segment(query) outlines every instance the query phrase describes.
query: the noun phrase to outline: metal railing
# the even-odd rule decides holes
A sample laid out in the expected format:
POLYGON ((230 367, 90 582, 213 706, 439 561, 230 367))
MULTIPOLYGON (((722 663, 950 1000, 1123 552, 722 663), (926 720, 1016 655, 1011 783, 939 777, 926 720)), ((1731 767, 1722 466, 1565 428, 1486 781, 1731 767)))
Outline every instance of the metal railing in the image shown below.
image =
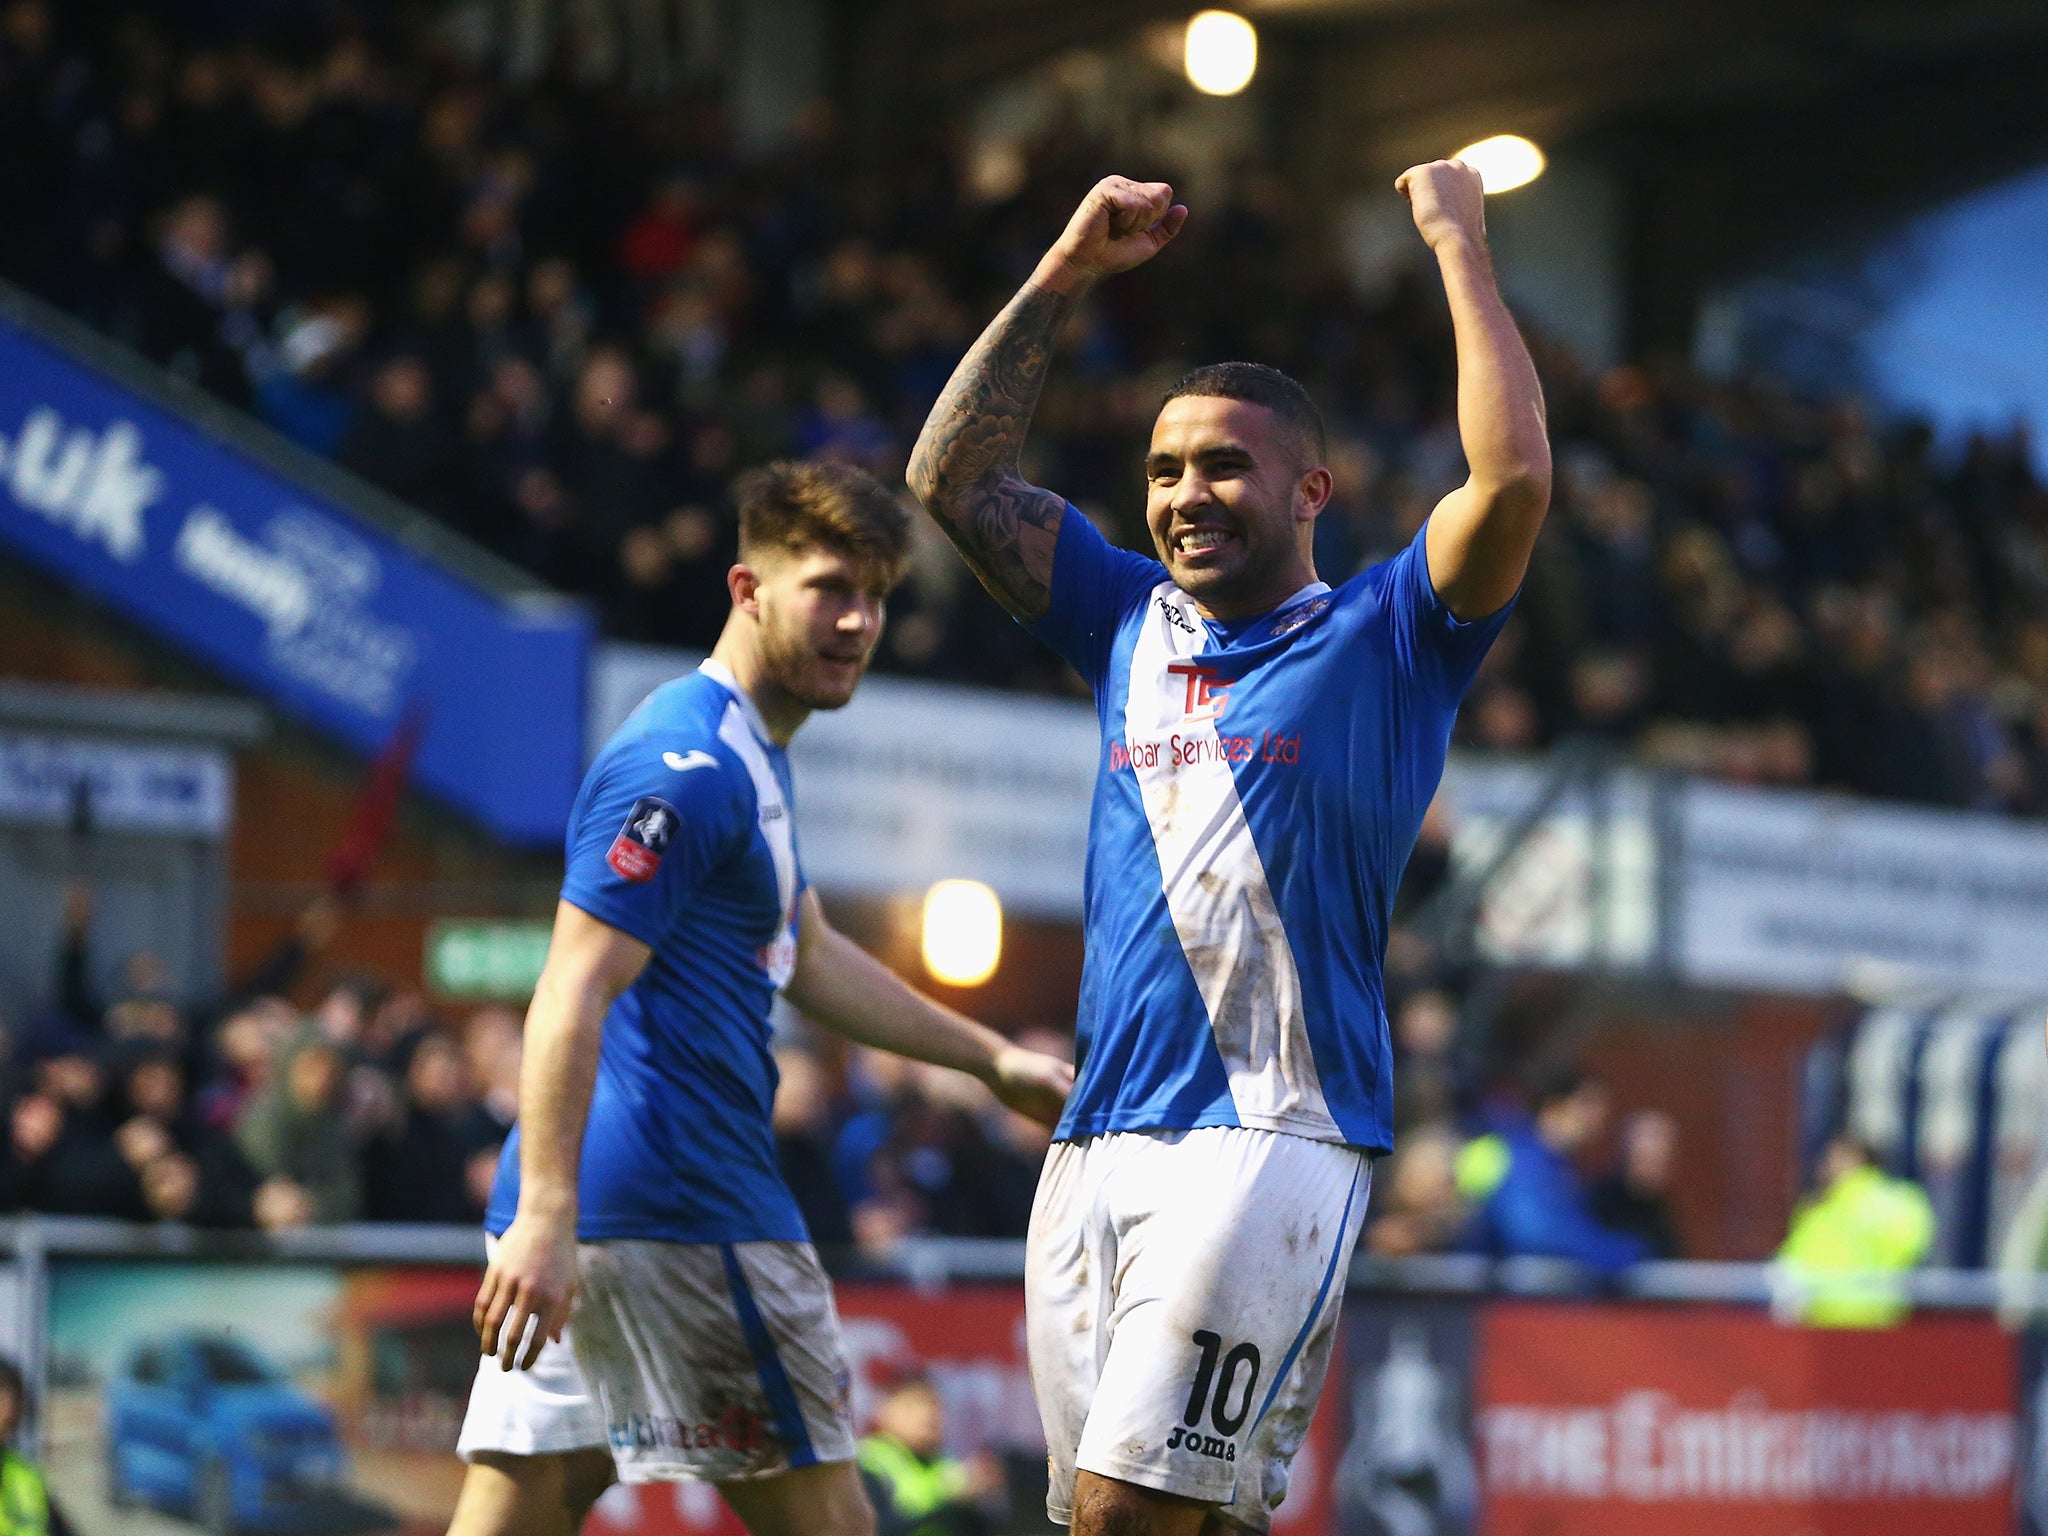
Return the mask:
MULTIPOLYGON (((26 1271, 44 1271, 52 1261, 104 1259, 218 1263, 319 1263, 482 1267, 483 1235, 476 1228, 400 1223, 308 1227, 282 1233, 199 1229, 173 1223, 137 1224, 111 1219, 33 1215, 0 1220, 0 1261, 11 1259, 26 1271)), ((1765 1305, 1782 1296, 1785 1284, 1779 1267, 1762 1262, 1648 1261, 1609 1278, 1565 1260, 1450 1254, 1391 1259, 1360 1253, 1348 1271, 1351 1290, 1375 1292, 1639 1300, 1765 1305)), ((1027 1258, 1022 1240, 924 1236, 905 1239, 884 1255, 824 1251, 828 1267, 838 1278, 933 1287, 966 1283, 1021 1283, 1027 1258)), ((1990 1270, 1921 1269, 1898 1276, 1899 1295, 1915 1306, 1943 1310, 1982 1310, 2028 1304, 2048 1311, 2048 1276, 2017 1278, 1990 1270)))

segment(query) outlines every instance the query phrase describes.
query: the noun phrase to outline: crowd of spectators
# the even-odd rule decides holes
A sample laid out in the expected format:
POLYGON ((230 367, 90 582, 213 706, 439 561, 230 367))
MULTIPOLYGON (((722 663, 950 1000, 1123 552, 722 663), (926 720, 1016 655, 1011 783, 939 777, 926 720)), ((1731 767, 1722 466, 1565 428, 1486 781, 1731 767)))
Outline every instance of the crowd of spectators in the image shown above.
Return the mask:
MULTIPOLYGON (((94 988, 93 895, 82 883, 68 895, 47 1006, 0 1030, 0 1086, 8 1121, 0 1153, 0 1209, 270 1231, 355 1220, 474 1224, 481 1220, 518 1100, 522 1018, 509 1006, 436 1009, 417 991, 365 974, 334 974, 321 960, 346 915, 332 895, 308 905, 273 951, 218 998, 195 1004, 176 995, 162 962, 146 951, 122 959, 106 996, 94 988)), ((1651 1110, 1627 1117, 1612 1175, 1588 1189, 1579 1162, 1604 1141, 1607 1095, 1596 1079, 1552 1071, 1523 1098, 1502 1094, 1499 1064, 1473 1060, 1459 1029, 1460 1007, 1419 931, 1404 919, 1432 892, 1429 840, 1404 892, 1392 971, 1398 1152, 1378 1176, 1365 1247, 1388 1258, 1439 1252, 1549 1255, 1612 1269, 1682 1251, 1668 1202, 1675 1148, 1671 1120, 1651 1110)), ((1049 1135, 966 1076, 842 1042, 791 1014, 778 1019, 773 1132, 783 1172, 821 1249, 882 1257, 913 1236, 1023 1237, 1049 1135)), ((1050 1054, 1071 1054, 1071 1037, 1035 1029, 1019 1042, 1050 1054)))
MULTIPOLYGON (((91 891, 80 884, 68 899, 48 1005, 0 1032, 0 1095, 8 1120, 0 1155, 0 1209, 271 1230, 358 1220, 474 1224, 481 1221, 503 1144, 516 1114, 523 1019, 511 1008, 485 1005, 450 1016, 416 992, 361 973, 318 982, 319 962, 344 915, 332 896, 310 904, 278 947, 221 998, 195 1006, 177 996, 161 961, 146 952, 124 958, 108 997, 96 992, 91 891)), ((1022 1237, 1047 1139, 1044 1129, 1006 1110, 974 1079, 831 1041, 791 1018, 779 1036, 774 1131, 786 1174, 821 1247, 882 1253, 912 1234, 1022 1237)), ((1050 1035, 1027 1043, 1057 1052, 1071 1047, 1050 1035)))
POLYGON ((1483 1074, 1459 1051, 1458 1008, 1447 991, 1426 985, 1398 1000, 1394 1008, 1396 1148, 1378 1173, 1363 1246, 1385 1259, 1444 1253, 1566 1260, 1601 1273, 1617 1273, 1642 1260, 1682 1258, 1685 1248, 1672 1201, 1678 1146, 1675 1122, 1659 1109, 1636 1109, 1621 1124, 1611 1167, 1596 1179, 1588 1162, 1606 1147, 1611 1098, 1603 1081, 1564 1062, 1538 1060, 1518 1086, 1511 1078, 1483 1074))
MULTIPOLYGON (((550 65, 515 84, 435 31, 322 24, 327 7, 270 8, 299 24, 253 37, 178 29, 124 0, 9 0, 0 14, 0 199, 31 216, 0 224, 0 271, 559 586, 590 595, 615 636, 704 645, 718 629, 734 528, 724 490, 735 468, 779 453, 839 454, 892 477, 954 359, 1023 274, 1107 156, 1068 123, 1033 145, 1022 189, 994 194, 947 132, 882 172, 850 159, 822 109, 774 155, 737 156, 716 99, 692 88, 637 96, 575 65, 572 34, 550 65)), ((1759 379, 1714 382, 1676 364, 1591 371, 1537 336, 1558 454, 1557 501, 1518 615, 1496 648, 1460 725, 1467 745, 1517 751, 1584 734, 1631 743, 1670 763, 1743 781, 1824 785, 1930 803, 2042 813, 2048 796, 2048 508, 2024 435, 1977 439, 1950 459, 1921 425, 1883 421, 1851 402, 1798 399, 1759 379)), ((1162 383, 1191 363, 1240 354, 1286 366, 1310 383, 1329 415, 1339 495, 1317 530, 1320 567, 1334 581, 1399 547, 1461 471, 1446 311, 1422 267, 1366 298, 1273 176, 1249 170, 1202 203, 1170 256, 1101 290, 1072 323, 1042 406, 1027 468, 1126 541, 1139 541, 1137 453, 1162 383)), ((883 667, 1005 687, 1068 686, 939 547, 922 550, 884 646, 883 667)))

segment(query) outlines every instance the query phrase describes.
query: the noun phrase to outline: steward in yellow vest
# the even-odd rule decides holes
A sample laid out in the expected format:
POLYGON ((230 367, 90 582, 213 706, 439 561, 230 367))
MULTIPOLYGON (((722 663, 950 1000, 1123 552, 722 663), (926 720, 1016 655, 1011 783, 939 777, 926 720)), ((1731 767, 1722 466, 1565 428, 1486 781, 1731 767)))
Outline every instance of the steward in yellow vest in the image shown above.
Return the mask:
POLYGON ((874 1430, 858 1444, 857 1459, 877 1511, 879 1536, 985 1536, 991 1526, 977 1502, 992 1492, 997 1479, 992 1468, 980 1468, 943 1453, 943 1405, 937 1393, 922 1376, 904 1376, 889 1390, 876 1415, 874 1430))
POLYGON ((55 1536, 64 1529, 61 1521, 54 1520, 44 1476, 39 1466, 21 1454, 13 1444, 25 1417, 27 1402, 26 1384, 18 1368, 10 1361, 0 1358, 0 1536, 55 1536))
POLYGON ((1867 1146, 1841 1135, 1830 1142, 1820 1164, 1821 1190, 1796 1212, 1778 1258, 1793 1292, 1797 1319, 1813 1326, 1879 1328, 1897 1325, 1909 1311, 1900 1277, 1922 1261, 1932 1242, 1936 1223, 1929 1200, 1916 1184, 1884 1175, 1867 1146))

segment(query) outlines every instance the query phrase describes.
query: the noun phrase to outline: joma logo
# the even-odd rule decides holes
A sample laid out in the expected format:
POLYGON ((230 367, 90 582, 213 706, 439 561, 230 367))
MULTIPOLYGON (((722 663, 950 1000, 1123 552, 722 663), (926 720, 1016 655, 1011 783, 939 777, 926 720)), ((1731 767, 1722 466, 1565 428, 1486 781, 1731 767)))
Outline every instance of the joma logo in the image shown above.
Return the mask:
POLYGON ((1217 1435, 1206 1434, 1194 1429, 1176 1425, 1166 1443, 1168 1449, 1184 1449, 1198 1455, 1235 1463, 1235 1443, 1217 1435))

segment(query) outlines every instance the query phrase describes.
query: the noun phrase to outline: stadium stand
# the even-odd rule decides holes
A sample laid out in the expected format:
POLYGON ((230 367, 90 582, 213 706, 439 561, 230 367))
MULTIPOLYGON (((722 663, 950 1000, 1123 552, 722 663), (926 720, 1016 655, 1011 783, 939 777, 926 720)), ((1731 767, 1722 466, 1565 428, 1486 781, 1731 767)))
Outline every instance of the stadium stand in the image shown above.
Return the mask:
MULTIPOLYGON (((845 455, 892 474, 975 315, 1008 289, 1100 155, 1076 128, 1059 126, 1036 147, 1025 193, 989 205, 936 149, 879 177, 843 160, 826 116, 798 146, 766 160, 741 160, 710 103, 682 94, 652 104, 552 68, 515 89, 428 34, 328 31, 309 21, 264 43, 167 32, 140 7, 22 3, 8 8, 0 65, 11 154, 0 195, 58 212, 0 235, 0 271, 564 588, 594 597, 613 636, 692 644, 716 630, 732 529, 722 490, 733 468, 781 451, 845 455)), ((2038 812, 2048 803, 2048 627, 2040 620, 2048 510, 2021 436, 1977 439, 1951 464, 1919 423, 1878 421, 1853 401, 1796 399, 1766 379, 1710 380, 1670 363, 1590 374, 1554 345, 1542 353, 1562 473, 1556 529, 1465 721, 1467 744, 1511 751, 1586 733, 1632 741, 1668 763, 1741 781, 1816 784, 1927 803, 2038 812)), ((1247 172, 1223 205, 1204 208, 1173 260, 1106 295, 1084 314, 1043 409, 1033 471, 1126 539, 1136 536, 1134 443, 1160 383, 1189 359, 1248 353, 1295 370, 1317 389, 1335 426, 1340 502, 1319 533, 1322 569, 1339 577, 1395 547, 1457 473, 1445 320, 1420 279, 1362 301, 1262 174, 1247 172)), ((899 606, 884 665, 918 675, 1039 689, 1063 682, 940 550, 928 550, 899 606)))
MULTIPOLYGON (((258 34, 165 26, 142 6, 16 0, 0 25, 0 128, 20 150, 0 165, 0 196, 53 214, 0 228, 0 274, 559 588, 594 600, 610 637, 701 647, 717 632, 734 532, 724 489, 734 469, 783 452, 842 455, 892 477, 973 321, 1012 286, 1103 154, 1076 126, 1057 125, 1035 146, 1024 192, 990 203, 942 149, 899 158, 884 176, 851 163, 822 112, 792 148, 744 159, 708 99, 624 95, 557 62, 512 85, 432 33, 298 22, 258 34)), ((1696 773, 2034 814, 2048 807, 2048 508, 2021 437, 1980 439, 1949 463, 1920 424, 1879 421, 1855 401, 1800 399, 1767 379, 1713 380, 1668 361, 1595 373, 1538 337, 1561 473, 1555 526, 1460 726, 1464 746, 1514 753, 1592 734, 1696 773)), ((517 1032, 493 1009, 458 1027, 431 1014, 406 978, 353 978, 328 990, 303 1026, 270 978, 171 1027, 146 985, 102 1003, 64 983, 14 1034, 15 1111, 0 1200, 32 1208, 283 1226, 311 1219, 472 1220, 514 1096, 517 1032)), ((1420 268, 1366 299, 1265 173, 1247 170, 1166 261, 1103 293, 1077 320, 1043 407, 1030 469, 1127 543, 1141 540, 1134 452, 1159 389, 1192 358, 1251 354, 1299 373, 1328 408, 1339 499, 1318 530, 1319 567, 1338 580, 1398 547, 1460 473, 1447 320, 1420 268)), ((1019 1234, 1038 1152, 1013 1124, 931 1076, 797 1048, 777 1129, 817 1230, 878 1248, 905 1233, 1019 1234)), ((1459 1130, 1491 1124, 1476 1068, 1427 1022, 1459 985, 1405 929, 1392 959, 1409 1154, 1391 1171, 1372 1246, 1389 1254, 1456 1247, 1470 1214, 1451 1167, 1459 1130)), ((895 605, 882 666, 915 676, 1055 692, 1071 684, 933 543, 895 605)), ((1411 872, 1410 913, 1445 860, 1432 845, 1411 872)))

